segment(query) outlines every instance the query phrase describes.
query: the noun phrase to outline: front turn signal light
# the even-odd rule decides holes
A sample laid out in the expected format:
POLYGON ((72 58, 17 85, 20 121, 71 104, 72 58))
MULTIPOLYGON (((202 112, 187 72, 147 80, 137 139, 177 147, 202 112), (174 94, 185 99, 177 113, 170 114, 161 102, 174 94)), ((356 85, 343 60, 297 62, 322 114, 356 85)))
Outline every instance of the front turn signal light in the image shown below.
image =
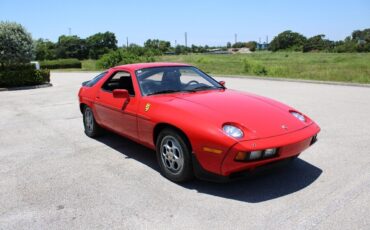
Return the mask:
POLYGON ((238 152, 235 158, 235 160, 240 161, 245 161, 248 155, 248 153, 246 152, 238 152))

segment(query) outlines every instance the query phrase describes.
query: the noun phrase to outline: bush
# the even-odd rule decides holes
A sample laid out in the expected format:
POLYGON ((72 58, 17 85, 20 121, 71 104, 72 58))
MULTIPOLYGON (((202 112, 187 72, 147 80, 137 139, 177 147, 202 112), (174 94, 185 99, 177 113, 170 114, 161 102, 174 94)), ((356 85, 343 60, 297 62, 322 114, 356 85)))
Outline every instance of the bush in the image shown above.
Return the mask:
POLYGON ((247 73, 257 75, 267 75, 268 73, 268 71, 266 67, 259 63, 255 61, 252 61, 245 59, 243 61, 243 69, 244 73, 247 73))
POLYGON ((243 69, 245 73, 250 73, 252 68, 252 66, 251 62, 250 62, 246 59, 244 59, 243 62, 243 69))
POLYGON ((46 69, 55 69, 74 68, 81 68, 82 66, 81 62, 77 59, 56 59, 58 60, 53 60, 41 61, 40 64, 41 68, 46 69))
POLYGON ((152 62, 156 61, 151 50, 145 51, 144 49, 142 50, 138 48, 134 49, 132 48, 128 48, 130 49, 120 49, 109 53, 104 55, 98 60, 96 64, 97 68, 104 69, 110 68, 119 65, 135 63, 146 62, 152 62))
POLYGON ((48 70, 38 70, 26 68, 25 69, 21 69, 15 70, 12 69, 0 70, 0 87, 13 87, 26 86, 37 85, 46 83, 50 82, 50 71, 48 70))
POLYGON ((268 74, 268 72, 265 66, 262 65, 258 63, 259 64, 254 65, 253 68, 253 73, 257 75, 258 76, 262 75, 264 76, 268 74))
POLYGON ((106 69, 115 66, 123 60, 123 57, 122 50, 117 50, 104 55, 98 60, 96 64, 97 68, 104 69, 106 69))
POLYGON ((33 70, 35 69, 35 65, 30 63, 26 63, 28 64, 12 64, 0 67, 0 71, 19 70, 33 70))
POLYGON ((22 25, 16 23, 4 22, 0 22, 0 64, 7 65, 17 63, 26 63, 30 62, 34 54, 32 37, 31 36, 22 25))

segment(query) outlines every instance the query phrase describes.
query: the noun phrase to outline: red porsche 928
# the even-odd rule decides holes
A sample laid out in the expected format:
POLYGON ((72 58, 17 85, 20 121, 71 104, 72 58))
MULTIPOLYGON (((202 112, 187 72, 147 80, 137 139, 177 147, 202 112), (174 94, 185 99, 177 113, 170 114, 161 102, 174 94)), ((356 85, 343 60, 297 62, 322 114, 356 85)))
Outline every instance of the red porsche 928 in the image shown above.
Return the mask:
POLYGON ((227 89, 224 82, 218 82, 214 79, 195 67, 186 64, 166 63, 146 63, 118 66, 110 69, 100 74, 91 80, 83 83, 79 93, 80 109, 83 115, 85 133, 90 137, 95 137, 100 134, 102 128, 112 131, 141 144, 156 150, 157 160, 162 174, 172 181, 179 182, 187 181, 195 176, 210 180, 236 178, 274 164, 296 158, 303 151, 317 141, 317 134, 320 130, 319 126, 307 116, 293 108, 271 99, 249 93, 227 89))

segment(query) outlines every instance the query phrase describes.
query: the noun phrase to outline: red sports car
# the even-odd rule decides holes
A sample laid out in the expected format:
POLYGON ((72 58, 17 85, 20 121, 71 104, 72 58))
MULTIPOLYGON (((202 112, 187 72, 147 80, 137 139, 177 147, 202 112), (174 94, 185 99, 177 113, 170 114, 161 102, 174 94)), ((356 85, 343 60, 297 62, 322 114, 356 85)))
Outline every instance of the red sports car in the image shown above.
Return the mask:
POLYGON ((80 109, 83 114, 85 133, 90 137, 98 136, 102 128, 110 130, 155 150, 162 175, 175 182, 187 181, 195 176, 210 179, 218 178, 225 179, 239 177, 269 165, 295 158, 304 150, 317 141, 317 134, 320 130, 319 126, 304 114, 288 106, 271 99, 249 93, 227 89, 224 82, 218 82, 214 79, 195 67, 186 64, 166 63, 147 63, 124 65, 112 68, 100 74, 91 80, 84 83, 79 92, 80 109))

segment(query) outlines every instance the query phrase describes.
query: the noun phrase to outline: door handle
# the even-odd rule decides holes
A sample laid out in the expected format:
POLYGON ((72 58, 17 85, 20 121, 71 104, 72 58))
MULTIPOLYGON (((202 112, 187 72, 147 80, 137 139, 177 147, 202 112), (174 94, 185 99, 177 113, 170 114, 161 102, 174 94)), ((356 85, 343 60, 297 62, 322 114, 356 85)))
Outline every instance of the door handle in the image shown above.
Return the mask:
POLYGON ((96 99, 100 99, 100 97, 98 96, 96 96, 96 99))

